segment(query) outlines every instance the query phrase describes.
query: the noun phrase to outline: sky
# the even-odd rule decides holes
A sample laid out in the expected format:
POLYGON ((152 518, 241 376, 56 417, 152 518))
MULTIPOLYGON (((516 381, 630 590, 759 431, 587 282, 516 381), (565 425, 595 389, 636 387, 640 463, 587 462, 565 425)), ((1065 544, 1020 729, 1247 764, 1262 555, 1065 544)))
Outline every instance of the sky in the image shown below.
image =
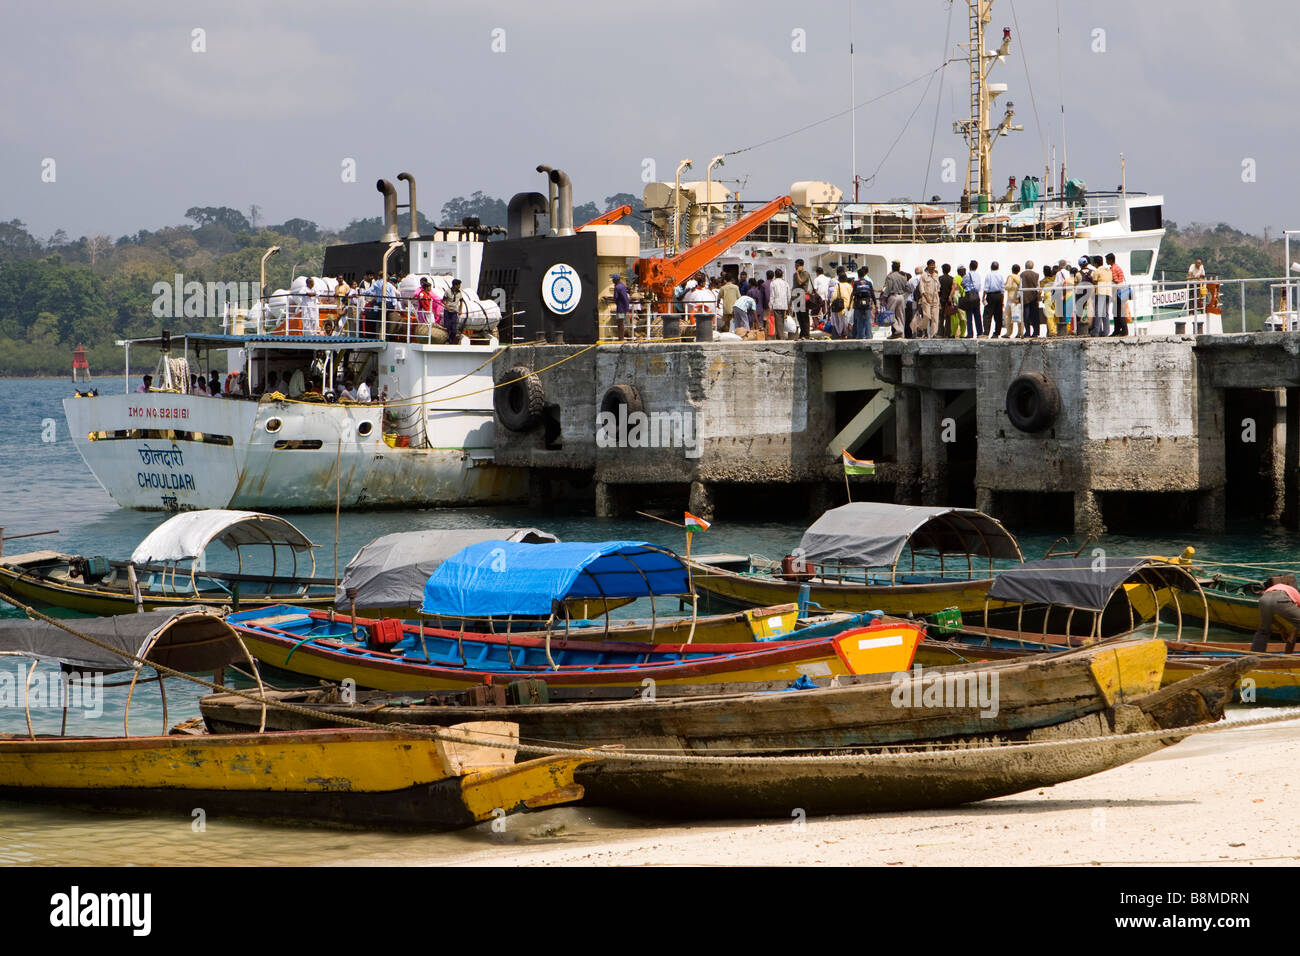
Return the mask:
MULTIPOLYGON (((571 174, 577 204, 643 188, 645 175, 669 182, 683 157, 696 161, 685 179, 702 178, 710 157, 730 152, 714 178, 744 181, 742 199, 771 199, 799 180, 829 180, 853 194, 849 105, 856 100, 856 166, 864 200, 960 198, 966 147, 951 125, 968 111, 966 64, 941 65, 966 38, 966 4, 935 0, 663 0, 654 4, 588 0, 453 3, 374 0, 368 3, 116 0, 112 3, 46 1, 9 9, 6 54, 0 62, 0 220, 20 219, 36 236, 122 234, 180 223, 190 206, 260 207, 264 224, 301 216, 331 228, 382 212, 374 180, 408 170, 417 178, 421 211, 434 219, 445 199, 479 190, 497 197, 546 188, 534 166, 544 162, 571 174), (942 181, 944 159, 955 159, 958 183, 942 181)), ((1289 92, 1300 6, 1288 0, 1095 0, 1089 4, 996 0, 990 33, 1013 28, 1012 52, 989 78, 1007 84, 1022 131, 1000 139, 993 153, 994 183, 1031 173, 1043 179, 1052 151, 1094 190, 1116 188, 1124 153, 1127 188, 1165 195, 1167 220, 1227 223, 1254 232, 1300 226, 1300 195, 1292 180, 1299 137, 1289 92)))

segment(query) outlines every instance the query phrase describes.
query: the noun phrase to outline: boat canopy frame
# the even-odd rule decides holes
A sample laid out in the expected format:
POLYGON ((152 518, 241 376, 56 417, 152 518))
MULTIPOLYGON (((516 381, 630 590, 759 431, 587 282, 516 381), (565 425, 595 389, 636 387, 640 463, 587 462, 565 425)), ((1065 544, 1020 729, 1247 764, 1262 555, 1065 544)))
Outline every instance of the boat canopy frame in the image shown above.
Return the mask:
MULTIPOLYGON (((1051 610, 1056 607, 1068 608, 1065 633, 1068 637, 1075 611, 1094 615, 1087 641, 1099 640, 1102 615, 1116 593, 1124 590, 1129 614, 1130 632, 1136 629, 1133 603, 1125 586, 1132 584, 1146 587, 1150 591, 1154 610, 1152 637, 1158 636, 1160 624, 1160 590, 1193 590, 1200 595, 1203 608, 1201 642, 1208 641, 1209 614, 1207 597, 1198 579, 1187 566, 1159 558, 1112 558, 1101 556, 1086 559, 1075 556, 1025 562, 1021 567, 998 574, 986 595, 983 620, 985 633, 989 631, 989 611, 991 602, 998 601, 1017 605, 1017 636, 1023 639, 1023 617, 1025 606, 1044 606, 1042 637, 1046 637, 1051 610), (1192 588, 1183 588, 1190 580, 1192 588)), ((1176 596, 1172 603, 1176 613, 1176 640, 1182 640, 1183 618, 1181 605, 1176 596)))
POLYGON ((995 559, 1024 561, 1017 539, 996 519, 976 509, 935 506, 913 506, 876 502, 851 502, 826 512, 806 530, 800 542, 798 556, 805 565, 832 564, 861 567, 865 570, 888 567, 891 585, 896 582, 899 561, 905 548, 910 551, 913 571, 917 554, 932 554, 939 558, 941 576, 946 572, 945 563, 950 554, 966 558, 968 578, 974 578, 974 558, 987 559, 989 575, 993 574, 995 559))
POLYGON ((189 575, 192 587, 197 590, 196 578, 198 562, 214 540, 235 552, 239 574, 243 572, 243 547, 269 547, 271 551, 271 577, 277 577, 280 547, 288 548, 292 562, 291 577, 298 578, 298 555, 305 552, 310 558, 311 569, 306 577, 314 577, 316 568, 314 551, 316 547, 305 534, 284 518, 258 512, 223 509, 206 509, 179 513, 165 521, 146 536, 131 554, 130 564, 138 566, 158 564, 169 570, 164 572, 164 582, 169 572, 174 586, 177 566, 185 561, 190 561, 189 575))
MULTIPOLYGON (((13 656, 32 659, 24 681, 23 704, 29 738, 36 739, 30 711, 31 679, 39 662, 57 663, 65 675, 131 672, 123 718, 123 736, 130 737, 129 723, 136 684, 154 679, 159 683, 164 728, 169 723, 164 677, 158 666, 186 672, 219 672, 241 660, 247 661, 262 698, 261 732, 265 730, 266 699, 258 665, 238 632, 214 609, 199 605, 100 618, 74 619, 61 626, 46 620, 0 619, 0 657, 13 656), (155 678, 140 679, 142 669, 154 664, 155 678), (97 641, 92 644, 82 634, 97 641)), ((61 736, 66 735, 68 703, 71 695, 64 692, 61 736)))

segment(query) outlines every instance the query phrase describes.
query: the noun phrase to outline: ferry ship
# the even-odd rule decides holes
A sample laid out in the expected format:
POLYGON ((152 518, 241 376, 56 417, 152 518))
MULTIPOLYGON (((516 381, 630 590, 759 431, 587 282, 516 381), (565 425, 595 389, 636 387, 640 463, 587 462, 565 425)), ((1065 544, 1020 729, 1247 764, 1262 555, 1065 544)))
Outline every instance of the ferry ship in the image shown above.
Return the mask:
MULTIPOLYGON (((716 259, 723 272, 758 275, 779 267, 790 277, 799 258, 811 272, 820 265, 833 277, 837 266, 866 267, 878 291, 896 260, 908 274, 931 259, 956 269, 975 260, 984 274, 995 260, 1005 277, 1013 264, 1076 265, 1080 258, 1114 253, 1133 293, 1131 335, 1223 332, 1215 295, 1205 299, 1205 290, 1161 292, 1155 279, 1163 235, 1163 196, 1127 190, 1123 180, 1115 191, 1092 191, 1080 180, 1066 180, 1063 163, 1056 176, 1049 164, 1042 181, 1031 175, 996 196, 990 155, 998 139, 1024 127, 1013 124, 1014 105, 1006 101, 1001 121, 992 118, 1008 84, 989 81, 990 72, 1010 52, 1011 30, 1003 29, 1000 45, 990 51, 985 45, 992 18, 992 0, 968 0, 969 40, 963 47, 970 76, 970 115, 953 126, 969 147, 961 200, 847 202, 841 189, 828 181, 796 181, 788 192, 794 207, 771 218, 716 259), (1045 197, 1038 194, 1040 182, 1047 182, 1045 197)), ((648 183, 642 196, 649 218, 665 241, 647 255, 671 254, 680 246, 693 246, 744 211, 744 206, 712 173, 724 156, 712 160, 705 181, 677 181, 648 183)))
POLYGON ((312 284, 324 293, 334 292, 336 276, 354 285, 370 270, 383 277, 426 273, 445 285, 460 278, 470 303, 469 336, 460 344, 441 344, 433 323, 419 321, 401 301, 383 301, 378 318, 367 321, 358 300, 350 304, 326 294, 304 305, 305 277, 244 309, 225 307, 220 332, 182 332, 117 343, 125 350, 128 376, 123 395, 87 390, 63 402, 70 433, 92 473, 119 506, 147 510, 215 508, 292 510, 503 503, 518 500, 527 492, 526 474, 493 464, 493 358, 500 350, 491 328, 501 316, 496 303, 476 297, 487 231, 472 221, 422 237, 416 229, 414 179, 403 173, 410 186, 410 234, 398 238, 396 189, 383 179, 386 233, 379 242, 327 246, 322 278, 312 284), (153 388, 145 392, 129 374, 131 358, 145 348, 160 352, 153 388), (359 386, 370 379, 373 402, 337 401, 346 379, 359 386), (191 374, 217 371, 223 388, 216 396, 189 387, 191 374), (319 386, 291 399, 286 393, 296 373, 319 386))

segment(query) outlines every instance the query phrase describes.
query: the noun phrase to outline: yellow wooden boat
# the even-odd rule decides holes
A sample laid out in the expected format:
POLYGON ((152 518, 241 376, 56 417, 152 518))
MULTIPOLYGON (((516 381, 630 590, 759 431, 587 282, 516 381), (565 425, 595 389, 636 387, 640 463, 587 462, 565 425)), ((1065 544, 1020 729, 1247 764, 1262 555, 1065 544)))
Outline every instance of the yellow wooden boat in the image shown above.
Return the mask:
POLYGON ((256 733, 220 736, 182 734, 130 737, 129 715, 137 681, 148 668, 217 674, 248 653, 231 624, 210 609, 195 606, 179 612, 162 611, 69 621, 0 619, 0 655, 58 662, 69 676, 69 700, 87 679, 98 680, 107 672, 132 671, 120 737, 42 737, 34 733, 28 688, 21 695, 29 733, 0 736, 0 798, 137 811, 160 809, 270 819, 366 826, 445 828, 465 826, 506 813, 567 802, 583 795, 572 774, 588 757, 545 758, 516 764, 518 724, 482 720, 433 731, 383 729, 264 732, 264 715, 256 733))
POLYGON ((321 730, 212 736, 175 735, 159 737, 0 739, 0 798, 100 809, 202 811, 209 822, 220 816, 372 827, 447 829, 468 826, 506 814, 578 800, 583 793, 573 774, 589 757, 546 757, 515 764, 518 725, 484 720, 437 731, 446 739, 388 730, 321 730))
POLYGON ((777 563, 754 558, 698 557, 689 561, 696 590, 706 597, 710 609, 755 607, 795 602, 824 611, 880 610, 889 615, 928 614, 955 607, 966 613, 982 610, 993 579, 995 560, 1024 561, 1016 540, 998 521, 974 509, 908 506, 869 502, 855 502, 828 511, 805 532, 797 549, 777 563))

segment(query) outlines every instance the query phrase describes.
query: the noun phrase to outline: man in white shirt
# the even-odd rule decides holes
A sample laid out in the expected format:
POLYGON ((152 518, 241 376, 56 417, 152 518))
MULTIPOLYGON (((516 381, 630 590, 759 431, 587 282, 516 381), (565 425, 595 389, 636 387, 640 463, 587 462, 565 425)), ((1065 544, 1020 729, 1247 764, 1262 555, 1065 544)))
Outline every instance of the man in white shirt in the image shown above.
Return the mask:
POLYGON ((1001 332, 1003 316, 1005 279, 999 269, 999 264, 995 261, 990 264, 990 270, 984 277, 983 289, 985 302, 984 317, 984 326, 989 332, 991 338, 998 337, 1001 332))
POLYGON ((783 269, 777 268, 769 286, 769 305, 774 315, 774 320, 778 339, 797 337, 797 333, 792 337, 785 328, 785 320, 790 307, 790 284, 784 277, 783 269))
POLYGON ((717 296, 709 287, 703 275, 698 275, 692 282, 688 282, 687 286, 694 285, 683 296, 684 310, 688 319, 692 323, 698 323, 701 319, 714 317, 717 309, 717 296))
POLYGON ((812 317, 814 327, 820 327, 820 321, 825 317, 829 302, 829 293, 831 285, 831 279, 824 271, 822 267, 818 266, 815 271, 815 276, 813 280, 813 287, 821 302, 821 310, 812 317))
POLYGON ((316 288, 314 278, 308 277, 306 281, 306 287, 304 292, 299 294, 297 302, 300 308, 302 316, 302 326, 304 334, 320 334, 320 326, 319 297, 320 291, 316 288))
POLYGON ((1194 313, 1202 312, 1204 305, 1204 296, 1203 292, 1206 273, 1202 259, 1198 258, 1188 268, 1187 276, 1191 288, 1190 303, 1190 311, 1194 313))
POLYGON ((362 382, 358 387, 356 391, 356 400, 361 403, 370 403, 372 399, 369 379, 362 382))

